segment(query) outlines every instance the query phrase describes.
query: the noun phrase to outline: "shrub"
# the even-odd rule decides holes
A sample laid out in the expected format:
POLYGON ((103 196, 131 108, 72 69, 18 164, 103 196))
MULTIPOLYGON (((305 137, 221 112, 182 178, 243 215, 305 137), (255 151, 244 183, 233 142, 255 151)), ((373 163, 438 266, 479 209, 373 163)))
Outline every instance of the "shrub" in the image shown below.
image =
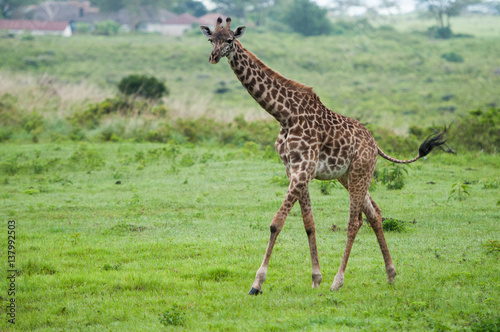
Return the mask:
POLYGON ((336 181, 321 181, 317 180, 316 182, 320 183, 319 184, 319 188, 322 195, 330 195, 333 188, 335 188, 338 182, 336 181))
POLYGON ((385 218, 387 219, 383 219, 383 230, 386 231, 393 231, 402 232, 405 230, 405 226, 404 222, 395 219, 389 218, 385 218))
POLYGON ((454 184, 453 184, 451 188, 452 189, 449 195, 449 199, 454 198, 461 201, 461 200, 465 200, 470 194, 468 191, 469 185, 463 182, 458 182, 454 184))
POLYGON ((433 26, 429 28, 428 29, 428 33, 430 37, 438 39, 448 39, 453 37, 453 32, 452 32, 450 27, 443 27, 433 26))
POLYGON ((14 126, 18 125, 21 121, 21 113, 17 106, 16 107, 17 102, 17 98, 10 94, 3 94, 0 98, 0 123, 4 126, 14 126))
POLYGON ((448 62, 455 62, 459 63, 464 62, 464 58, 461 55, 454 52, 449 52, 441 55, 441 58, 445 59, 448 62))
POLYGON ((107 20, 100 22, 96 23, 94 33, 98 35, 104 35, 108 36, 117 34, 120 28, 119 24, 111 20, 107 20))
POLYGON ((405 164, 399 164, 391 163, 383 167, 381 171, 379 172, 377 176, 386 187, 390 190, 399 190, 403 188, 405 184, 406 174, 407 176, 408 171, 405 164))
POLYGON ((17 174, 17 173, 20 169, 20 167, 18 163, 18 157, 14 156, 9 159, 5 161, 0 162, 0 170, 4 173, 12 176, 13 175, 17 174))
POLYGON ((368 128, 372 134, 375 139, 377 143, 385 152, 390 154, 399 153, 407 155, 408 154, 415 154, 416 151, 421 142, 420 141, 421 138, 418 138, 412 135, 408 137, 398 135, 391 130, 385 128, 375 127, 369 124, 368 128))
POLYGON ((75 32, 79 34, 86 34, 90 32, 91 28, 89 24, 85 22, 79 22, 75 24, 75 32))
POLYGON ((136 108, 135 104, 128 100, 123 98, 116 97, 114 98, 107 98, 103 101, 99 103, 91 104, 86 110, 82 112, 76 113, 70 118, 70 122, 74 125, 79 125, 88 128, 95 128, 100 122, 102 118, 106 115, 116 113, 128 114, 131 110, 136 108))
POLYGON ((150 99, 158 99, 169 93, 164 83, 161 82, 156 78, 152 76, 150 77, 143 75, 130 75, 123 78, 119 83, 118 87, 120 92, 128 96, 136 96, 145 98, 150 99))
POLYGON ((463 118, 450 127, 448 135, 448 140, 453 147, 460 148, 467 151, 472 151, 483 150, 486 152, 494 152, 500 150, 500 108, 493 108, 485 112, 479 109, 470 112, 469 115, 463 118))
POLYGON ((70 167, 77 166, 84 168, 88 170, 92 170, 100 168, 106 164, 103 160, 95 150, 91 149, 84 145, 80 145, 78 150, 73 153, 69 160, 72 165, 70 167))

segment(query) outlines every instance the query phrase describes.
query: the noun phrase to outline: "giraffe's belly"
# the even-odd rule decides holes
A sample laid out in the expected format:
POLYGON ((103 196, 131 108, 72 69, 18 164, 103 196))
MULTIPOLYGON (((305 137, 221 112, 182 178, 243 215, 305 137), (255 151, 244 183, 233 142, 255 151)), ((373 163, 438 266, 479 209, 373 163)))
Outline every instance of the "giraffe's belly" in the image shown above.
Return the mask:
POLYGON ((337 179, 348 171, 349 167, 349 163, 344 163, 340 164, 338 163, 334 163, 330 160, 326 159, 327 160, 319 160, 316 170, 316 174, 315 178, 319 180, 328 180, 337 179))

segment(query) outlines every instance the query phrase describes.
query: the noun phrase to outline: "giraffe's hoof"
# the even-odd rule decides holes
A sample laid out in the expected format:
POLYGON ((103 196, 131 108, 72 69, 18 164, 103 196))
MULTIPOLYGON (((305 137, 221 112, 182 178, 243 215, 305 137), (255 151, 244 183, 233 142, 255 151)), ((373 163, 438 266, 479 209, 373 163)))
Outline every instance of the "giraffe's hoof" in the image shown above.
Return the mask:
POLYGON ((318 288, 320 285, 322 280, 322 276, 321 274, 317 274, 312 276, 312 288, 318 288))
POLYGON ((249 293, 247 294, 250 295, 257 295, 262 294, 262 291, 254 288, 252 287, 249 293))
POLYGON ((335 284, 331 286, 330 291, 338 291, 343 285, 344 284, 336 285, 335 284))
POLYGON ((343 285, 344 281, 344 276, 339 274, 337 274, 334 279, 334 283, 332 285, 330 289, 330 291, 336 291, 340 289, 343 285))
POLYGON ((393 265, 386 269, 387 275, 387 281, 392 284, 395 282, 396 270, 393 265))

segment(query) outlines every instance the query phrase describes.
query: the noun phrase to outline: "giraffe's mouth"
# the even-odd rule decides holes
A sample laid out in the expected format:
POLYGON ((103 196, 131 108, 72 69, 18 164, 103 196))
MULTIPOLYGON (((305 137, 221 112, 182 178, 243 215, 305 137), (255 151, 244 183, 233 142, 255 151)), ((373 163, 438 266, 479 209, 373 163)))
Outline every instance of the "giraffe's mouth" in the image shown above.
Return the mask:
POLYGON ((214 54, 213 52, 210 56, 209 61, 212 64, 217 64, 221 58, 221 57, 220 53, 214 54))

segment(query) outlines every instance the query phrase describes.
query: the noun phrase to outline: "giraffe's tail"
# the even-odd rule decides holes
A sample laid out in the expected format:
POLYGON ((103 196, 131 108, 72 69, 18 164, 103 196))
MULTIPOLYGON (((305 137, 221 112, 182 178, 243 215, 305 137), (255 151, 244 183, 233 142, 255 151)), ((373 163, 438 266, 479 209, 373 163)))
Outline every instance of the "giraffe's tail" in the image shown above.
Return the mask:
POLYGON ((402 164, 406 164, 414 162, 423 157, 427 155, 436 147, 445 144, 444 132, 439 132, 434 134, 427 137, 424 142, 420 145, 419 149, 419 153, 417 157, 413 159, 409 160, 401 160, 394 158, 390 156, 384 152, 378 146, 378 154, 382 157, 392 162, 402 164))

